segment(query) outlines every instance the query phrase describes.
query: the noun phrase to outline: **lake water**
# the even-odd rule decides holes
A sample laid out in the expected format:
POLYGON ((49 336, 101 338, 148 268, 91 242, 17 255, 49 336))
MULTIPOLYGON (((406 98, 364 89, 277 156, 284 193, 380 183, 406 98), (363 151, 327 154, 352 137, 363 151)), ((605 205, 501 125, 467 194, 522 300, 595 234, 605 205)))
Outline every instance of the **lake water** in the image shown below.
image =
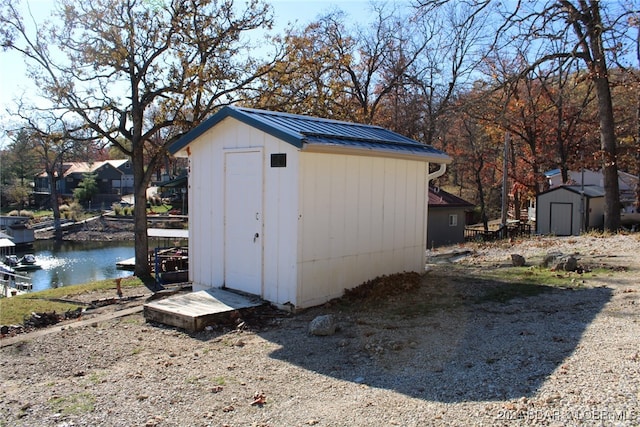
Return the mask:
POLYGON ((116 262, 133 257, 134 253, 134 241, 100 242, 73 242, 67 241, 57 242, 50 240, 40 240, 35 242, 31 252, 35 254, 38 264, 43 268, 29 272, 22 271, 17 274, 31 276, 34 291, 41 290, 69 285, 80 284, 91 281, 131 276, 133 271, 120 270, 116 266, 116 262))

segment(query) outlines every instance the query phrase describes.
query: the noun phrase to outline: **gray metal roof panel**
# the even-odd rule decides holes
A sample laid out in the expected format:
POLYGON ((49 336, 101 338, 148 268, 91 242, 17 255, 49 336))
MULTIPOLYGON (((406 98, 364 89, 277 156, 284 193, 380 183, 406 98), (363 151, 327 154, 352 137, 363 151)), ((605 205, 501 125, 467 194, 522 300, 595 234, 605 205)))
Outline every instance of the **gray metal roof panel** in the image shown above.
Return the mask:
POLYGON ((307 137, 322 136, 346 139, 355 139, 371 141, 392 142, 425 145, 411 139, 381 127, 370 125, 361 124, 294 114, 234 107, 239 111, 243 112, 256 118, 267 124, 280 127, 293 135, 307 137))
POLYGON ((579 194, 583 191, 585 196, 590 197, 602 197, 605 195, 605 191, 603 187, 595 185, 583 185, 585 186, 577 185, 568 185, 564 187, 573 192, 579 194))
POLYGON ((605 191, 603 187, 595 185, 587 185, 583 186, 579 185, 563 185, 556 187, 552 188, 538 195, 539 196, 556 191, 564 189, 572 192, 580 195, 583 191, 586 197, 593 198, 603 197, 605 195, 605 191))
POLYGON ((294 114, 228 106, 224 108, 188 133, 169 148, 173 154, 184 148, 191 142, 223 119, 230 116, 264 131, 301 149, 305 144, 314 145, 343 147, 408 155, 437 157, 447 162, 451 160, 444 152, 381 127, 294 114))
POLYGON ((343 138, 327 136, 305 136, 304 142, 311 145, 315 145, 336 146, 353 148, 376 151, 383 151, 394 152, 411 155, 421 155, 430 154, 436 156, 446 156, 444 153, 428 145, 416 143, 412 144, 402 142, 383 140, 370 140, 354 138, 343 138))

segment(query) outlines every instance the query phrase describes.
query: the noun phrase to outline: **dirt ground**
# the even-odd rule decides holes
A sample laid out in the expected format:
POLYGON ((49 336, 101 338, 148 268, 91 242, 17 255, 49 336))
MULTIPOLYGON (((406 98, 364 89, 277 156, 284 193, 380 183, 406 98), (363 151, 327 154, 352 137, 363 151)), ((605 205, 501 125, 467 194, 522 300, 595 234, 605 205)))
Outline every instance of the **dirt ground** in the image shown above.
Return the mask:
MULTIPOLYGON (((80 327, 71 322, 50 333, 34 335, 0 349, 0 426, 67 426, 90 425, 123 426, 210 426, 531 425, 640 425, 640 279, 640 240, 636 234, 604 237, 535 238, 501 243, 460 245, 429 252, 428 272, 422 276, 410 273, 376 280, 346 294, 344 298, 295 314, 281 312, 267 305, 232 316, 204 331, 194 334, 146 321, 140 311, 116 318, 117 311, 144 303, 147 297, 131 298, 125 304, 113 304, 83 317, 80 327), (539 262, 549 253, 575 256, 581 265, 599 269, 588 277, 561 271, 555 273, 567 284, 512 294, 509 280, 489 280, 477 273, 502 269, 510 265, 513 252, 524 256, 533 275, 539 262), (331 314, 339 325, 334 336, 309 335, 308 326, 316 316, 331 314)), ((85 296, 89 299, 109 298, 109 292, 85 296)))

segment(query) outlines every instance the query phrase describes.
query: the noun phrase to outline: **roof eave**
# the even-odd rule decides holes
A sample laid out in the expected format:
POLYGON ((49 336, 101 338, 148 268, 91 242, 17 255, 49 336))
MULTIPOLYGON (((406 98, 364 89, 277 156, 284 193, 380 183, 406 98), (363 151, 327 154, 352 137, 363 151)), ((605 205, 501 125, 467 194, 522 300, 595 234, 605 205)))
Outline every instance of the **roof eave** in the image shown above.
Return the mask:
POLYGON ((238 109, 229 106, 225 106, 215 114, 187 133, 181 138, 169 147, 169 152, 177 156, 187 156, 185 149, 189 144, 226 118, 231 117, 239 121, 263 131, 277 138, 285 141, 299 148, 303 145, 302 135, 295 135, 268 124, 238 109))
POLYGON ((445 154, 425 153, 409 153, 383 149, 362 148, 354 147, 348 147, 336 145, 310 144, 304 144, 301 151, 312 153, 325 153, 381 157, 420 161, 439 164, 451 164, 452 158, 445 154))

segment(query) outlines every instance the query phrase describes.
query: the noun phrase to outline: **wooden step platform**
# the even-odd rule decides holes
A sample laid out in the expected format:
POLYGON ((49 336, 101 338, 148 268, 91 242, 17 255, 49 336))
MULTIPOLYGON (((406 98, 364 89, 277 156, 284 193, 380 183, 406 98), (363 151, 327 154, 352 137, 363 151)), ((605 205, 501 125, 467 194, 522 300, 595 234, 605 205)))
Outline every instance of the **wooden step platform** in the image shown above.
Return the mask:
POLYGON ((146 320, 173 326, 193 332, 202 331, 206 326, 216 323, 222 314, 241 309, 260 306, 266 302, 256 297, 242 295, 220 288, 212 288, 206 290, 174 295, 161 299, 149 302, 144 305, 144 316, 146 320))

